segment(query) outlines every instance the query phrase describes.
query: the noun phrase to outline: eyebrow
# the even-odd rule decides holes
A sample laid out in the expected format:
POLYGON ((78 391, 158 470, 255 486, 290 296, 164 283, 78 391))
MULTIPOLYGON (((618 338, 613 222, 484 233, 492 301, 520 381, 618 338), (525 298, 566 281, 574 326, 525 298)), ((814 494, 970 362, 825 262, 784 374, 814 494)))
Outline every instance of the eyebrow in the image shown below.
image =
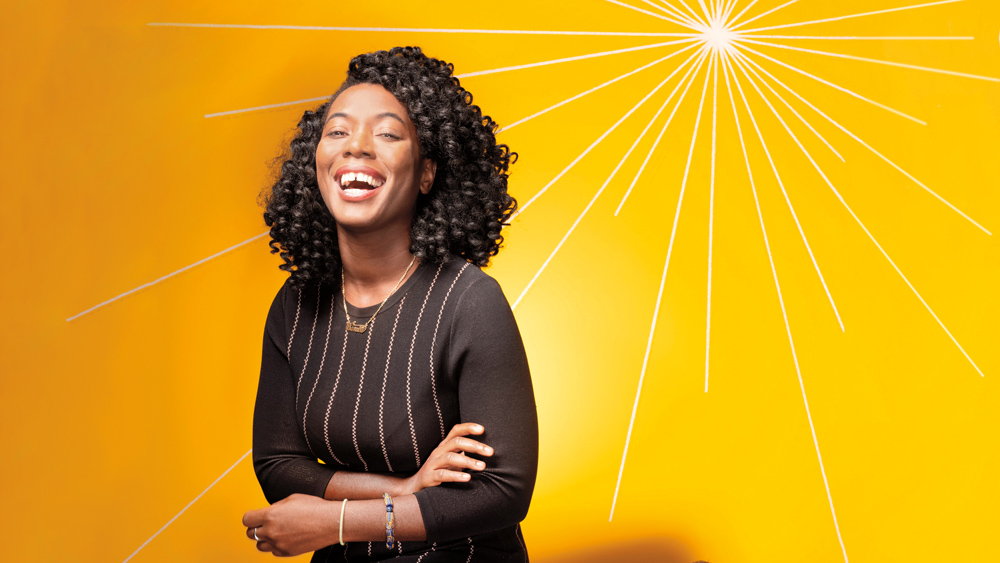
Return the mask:
MULTIPOLYGON (((406 124, 404 120, 398 115, 392 112, 384 112, 374 116, 378 119, 382 119, 387 117, 392 118, 398 121, 405 126, 406 124)), ((350 118, 350 116, 343 112, 336 112, 329 115, 327 121, 328 122, 336 117, 346 118, 350 118)))

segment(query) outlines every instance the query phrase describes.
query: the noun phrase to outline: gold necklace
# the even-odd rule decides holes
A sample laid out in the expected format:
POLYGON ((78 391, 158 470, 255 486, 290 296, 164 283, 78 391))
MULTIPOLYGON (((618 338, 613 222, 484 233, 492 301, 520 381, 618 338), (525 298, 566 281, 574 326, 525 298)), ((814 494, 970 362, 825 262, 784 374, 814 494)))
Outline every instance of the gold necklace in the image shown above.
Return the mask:
POLYGON ((344 311, 347 319, 346 326, 346 330, 351 332, 364 333, 369 325, 373 322, 378 313, 391 296, 396 291, 415 261, 416 256, 413 256, 409 265, 386 298, 379 306, 368 322, 361 324, 356 323, 351 320, 346 305, 346 299, 344 275, 344 271, 342 266, 342 292, 344 311))

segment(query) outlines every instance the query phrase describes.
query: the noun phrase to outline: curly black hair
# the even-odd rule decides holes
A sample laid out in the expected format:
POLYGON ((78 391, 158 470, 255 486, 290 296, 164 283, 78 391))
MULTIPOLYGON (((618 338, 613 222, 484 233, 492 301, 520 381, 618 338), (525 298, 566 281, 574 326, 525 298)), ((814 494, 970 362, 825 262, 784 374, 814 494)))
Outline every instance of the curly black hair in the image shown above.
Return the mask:
POLYGON ((341 266, 335 220, 322 199, 316 177, 316 153, 327 110, 340 93, 357 84, 375 84, 384 87, 404 105, 418 133, 420 156, 438 163, 430 194, 419 194, 410 231, 410 252, 425 262, 442 263, 455 254, 482 268, 498 252, 503 239, 500 231, 517 207, 516 200, 507 193, 508 168, 518 157, 504 144, 497 144, 495 135, 498 125, 478 107, 453 74, 454 65, 424 55, 419 47, 395 47, 390 50, 363 54, 351 59, 346 80, 328 101, 312 111, 306 111, 298 124, 298 131, 281 160, 279 178, 262 196, 265 207, 264 221, 270 227, 271 253, 279 253, 284 262, 278 267, 290 273, 289 283, 295 287, 337 278, 341 266))

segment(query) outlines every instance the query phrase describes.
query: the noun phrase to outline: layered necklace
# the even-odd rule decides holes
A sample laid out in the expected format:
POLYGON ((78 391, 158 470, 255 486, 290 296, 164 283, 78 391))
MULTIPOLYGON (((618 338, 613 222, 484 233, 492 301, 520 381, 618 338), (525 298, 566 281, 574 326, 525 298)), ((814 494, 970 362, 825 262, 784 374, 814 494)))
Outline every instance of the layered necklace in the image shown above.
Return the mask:
POLYGON ((410 263, 389 294, 378 307, 375 312, 367 322, 363 324, 358 324, 351 320, 346 305, 346 299, 344 275, 344 271, 342 266, 342 295, 345 315, 347 319, 346 324, 346 330, 350 332, 364 333, 369 325, 373 322, 377 314, 388 300, 395 292, 398 288, 414 263, 416 256, 413 256, 410 263))

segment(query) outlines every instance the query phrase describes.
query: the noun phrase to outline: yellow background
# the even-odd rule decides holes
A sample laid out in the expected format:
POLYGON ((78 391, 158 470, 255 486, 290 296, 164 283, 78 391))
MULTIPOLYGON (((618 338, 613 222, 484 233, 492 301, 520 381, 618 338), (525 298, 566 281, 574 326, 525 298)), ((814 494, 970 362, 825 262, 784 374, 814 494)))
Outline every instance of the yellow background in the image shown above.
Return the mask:
MULTIPOLYGON (((420 3, 389 0, 379 3, 13 2, 2 17, 1 159, 3 268, 0 400, 4 561, 124 561, 248 451, 264 315, 283 277, 264 237, 68 322, 75 314, 264 232, 257 197, 302 111, 319 102, 206 118, 208 114, 324 96, 337 88, 352 54, 413 43, 467 73, 670 40, 636 37, 156 27, 153 22, 471 29, 681 32, 685 29, 608 2, 420 3)), ((663 121, 661 117, 515 309, 532 367, 541 425, 541 466, 524 533, 534 561, 836 562, 844 560, 822 478, 726 90, 720 85, 714 220, 710 388, 704 393, 712 87, 701 125, 615 511, 609 516, 704 75, 703 70, 619 217, 612 215, 663 121)), ((999 561, 1000 451, 998 428, 1000 234, 987 235, 798 102, 792 103, 845 158, 842 163, 784 109, 780 110, 854 210, 983 372, 982 378, 846 211, 752 90, 747 94, 845 325, 842 333, 744 111, 740 109, 763 214, 841 534, 849 561, 999 561)), ((927 122, 922 126, 765 62, 764 66, 839 122, 996 234, 1000 229, 1000 86, 995 82, 773 49, 753 47, 927 122)), ((778 31, 784 34, 974 36, 972 41, 788 40, 786 44, 994 77, 1000 76, 1000 6, 991 0, 968 1, 778 31)), ((518 217, 490 271, 515 301, 658 107, 676 80, 640 108, 518 217)), ((511 176, 512 193, 524 204, 673 69, 681 55, 500 134, 520 156, 511 176)), ((135 555, 133 561, 261 561, 239 522, 244 511, 265 505, 248 456, 135 555)), ((463 79, 487 114, 504 126, 671 52, 665 47, 463 79)), ((774 25, 903 6, 905 1, 800 1, 749 26, 774 25)), ((762 0, 747 17, 781 4, 762 0)))

